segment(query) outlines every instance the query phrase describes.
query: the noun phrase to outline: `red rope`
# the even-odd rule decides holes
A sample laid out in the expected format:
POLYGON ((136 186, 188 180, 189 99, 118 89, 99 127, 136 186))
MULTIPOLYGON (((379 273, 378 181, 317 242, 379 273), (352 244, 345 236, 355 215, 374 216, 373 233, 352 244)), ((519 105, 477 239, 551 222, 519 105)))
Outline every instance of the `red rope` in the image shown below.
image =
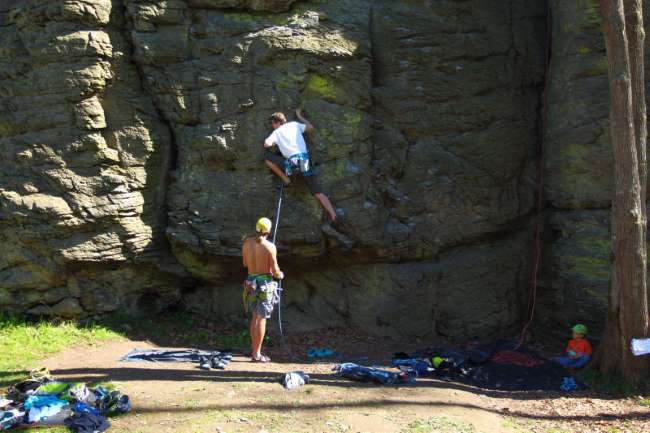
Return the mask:
POLYGON ((538 192, 536 212, 536 221, 533 262, 534 262, 531 285, 529 290, 528 307, 527 311, 528 319, 522 329, 518 343, 514 350, 519 349, 523 344, 527 331, 533 320, 536 303, 541 252, 541 239, 543 230, 544 186, 544 159, 545 137, 548 120, 548 99, 550 76, 551 32, 551 8, 549 2, 547 11, 546 34, 545 61, 545 72, 543 97, 541 137, 538 147, 538 192))

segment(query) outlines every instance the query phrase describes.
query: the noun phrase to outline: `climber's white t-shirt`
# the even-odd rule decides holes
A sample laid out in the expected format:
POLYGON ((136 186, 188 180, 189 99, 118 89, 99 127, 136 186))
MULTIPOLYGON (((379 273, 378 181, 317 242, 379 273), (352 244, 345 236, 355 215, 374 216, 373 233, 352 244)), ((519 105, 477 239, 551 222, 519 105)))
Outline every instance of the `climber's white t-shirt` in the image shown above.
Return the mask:
POLYGON ((287 122, 273 131, 266 140, 266 141, 277 145, 284 157, 288 158, 293 155, 301 153, 307 153, 307 147, 303 135, 305 128, 304 124, 297 122, 287 122))

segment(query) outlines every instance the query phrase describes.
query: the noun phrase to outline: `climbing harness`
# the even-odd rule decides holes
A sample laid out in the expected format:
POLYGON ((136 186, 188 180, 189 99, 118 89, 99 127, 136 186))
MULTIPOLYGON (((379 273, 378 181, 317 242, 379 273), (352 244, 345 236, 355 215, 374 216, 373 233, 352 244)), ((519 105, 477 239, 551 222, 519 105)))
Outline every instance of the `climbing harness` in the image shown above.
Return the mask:
POLYGON ((290 177, 294 171, 298 171, 304 176, 313 176, 314 174, 313 170, 312 170, 310 157, 308 153, 299 153, 292 155, 285 160, 284 166, 285 174, 290 177))
POLYGON ((256 274, 250 275, 246 278, 242 295, 242 299, 244 308, 244 312, 247 316, 250 304, 251 304, 257 301, 271 301, 273 298, 273 291, 266 290, 266 283, 273 281, 273 275, 266 273, 261 274, 256 274))

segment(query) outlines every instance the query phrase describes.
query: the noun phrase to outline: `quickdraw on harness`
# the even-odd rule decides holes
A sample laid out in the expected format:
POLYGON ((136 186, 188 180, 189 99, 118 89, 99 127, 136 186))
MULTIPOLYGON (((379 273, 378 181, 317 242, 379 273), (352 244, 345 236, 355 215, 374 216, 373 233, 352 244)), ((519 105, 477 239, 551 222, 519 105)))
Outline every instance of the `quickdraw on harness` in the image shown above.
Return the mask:
POLYGON ((272 274, 254 274, 248 276, 245 282, 242 294, 242 298, 245 314, 248 314, 249 305, 257 301, 268 301, 272 299, 273 295, 271 292, 264 290, 260 290, 260 287, 264 285, 268 282, 274 281, 272 274))
POLYGON ((311 166, 311 162, 310 157, 308 153, 300 153, 289 156, 285 161, 284 166, 285 175, 290 176, 296 171, 298 171, 304 176, 313 176, 314 174, 311 166))

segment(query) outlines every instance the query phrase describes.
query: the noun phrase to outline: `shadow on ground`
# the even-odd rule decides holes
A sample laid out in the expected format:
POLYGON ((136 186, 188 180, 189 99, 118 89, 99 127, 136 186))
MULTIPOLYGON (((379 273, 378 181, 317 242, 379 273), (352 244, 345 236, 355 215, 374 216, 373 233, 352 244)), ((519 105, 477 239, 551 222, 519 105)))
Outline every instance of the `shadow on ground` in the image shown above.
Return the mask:
MULTIPOLYGON (((180 407, 168 406, 164 407, 134 406, 134 411, 139 414, 158 413, 198 413, 210 410, 262 410, 285 411, 317 411, 325 409, 350 408, 396 407, 421 406, 434 408, 455 407, 480 410, 503 415, 501 410, 465 403, 434 400, 409 400, 408 389, 413 388, 433 388, 459 390, 488 395, 494 397, 534 399, 542 395, 533 393, 515 393, 511 392, 493 393, 460 384, 434 380, 422 379, 413 385, 393 387, 404 392, 404 398, 375 398, 343 402, 339 401, 327 402, 322 401, 310 403, 294 401, 287 403, 244 403, 202 404, 191 407, 180 407)), ((77 381, 94 382, 109 380, 121 382, 128 381, 206 381, 213 380, 222 383, 237 382, 260 383, 276 383, 278 379, 278 372, 260 372, 240 370, 212 371, 199 371, 176 369, 133 368, 132 367, 103 369, 99 368, 61 369, 51 371, 57 378, 77 381)), ((650 414, 646 411, 630 411, 623 414, 563 415, 545 415, 516 411, 509 411, 504 415, 533 420, 556 421, 605 421, 623 417, 627 420, 641 421, 650 420, 650 414)), ((328 374, 311 374, 310 386, 330 386, 348 388, 380 388, 376 385, 353 382, 338 378, 328 374)), ((543 397, 549 397, 546 392, 543 397)))
MULTIPOLYGON (((244 319, 240 324, 228 324, 205 320, 185 312, 168 312, 161 314, 144 316, 112 315, 99 321, 81 323, 86 326, 104 326, 132 340, 145 340, 162 347, 190 347, 207 350, 227 348, 246 356, 250 342, 244 319)), ((370 364, 376 363, 385 365, 390 359, 393 352, 401 350, 408 351, 422 349, 423 342, 407 342, 364 335, 344 334, 337 330, 312 336, 302 334, 288 336, 288 346, 272 328, 271 335, 264 345, 269 348, 276 364, 311 364, 306 356, 298 356, 294 354, 304 354, 309 344, 327 344, 340 352, 340 347, 344 347, 349 351, 344 358, 331 359, 330 363, 349 361, 370 364), (366 361, 359 361, 363 357, 366 361)), ((98 382, 110 380, 117 381, 172 381, 217 380, 221 382, 277 382, 280 372, 262 372, 246 370, 245 362, 234 360, 230 369, 223 371, 205 371, 191 366, 186 369, 165 369, 132 367, 127 364, 120 368, 98 368, 64 369, 51 371, 58 379, 72 378, 76 381, 98 382)), ((621 384, 613 380, 573 395, 556 392, 533 391, 515 392, 485 389, 453 381, 445 381, 419 377, 417 383, 409 386, 420 388, 435 388, 465 391, 495 398, 506 398, 522 400, 536 400, 550 397, 573 396, 607 399, 612 399, 640 395, 648 390, 621 384), (611 382, 616 382, 616 389, 612 388, 611 382)), ((330 374, 310 374, 313 385, 346 388, 367 387, 372 388, 378 385, 347 381, 330 374)), ((0 389, 15 383, 15 378, 23 372, 0 372, 0 389)), ((28 319, 18 319, 28 323, 28 319)))

